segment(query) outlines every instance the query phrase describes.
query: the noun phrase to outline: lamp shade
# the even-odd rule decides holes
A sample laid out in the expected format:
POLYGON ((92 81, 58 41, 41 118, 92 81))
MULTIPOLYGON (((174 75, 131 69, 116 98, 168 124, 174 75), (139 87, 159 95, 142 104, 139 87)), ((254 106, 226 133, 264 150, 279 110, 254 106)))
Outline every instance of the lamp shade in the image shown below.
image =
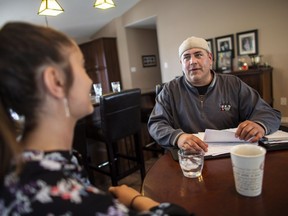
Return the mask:
POLYGON ((95 8, 106 9, 113 7, 115 7, 115 5, 113 1, 114 0, 96 0, 96 3, 95 1, 94 6, 95 8))
POLYGON ((39 15, 56 16, 61 13, 65 11, 63 9, 56 0, 42 0, 41 3, 38 13, 38 15, 39 15))

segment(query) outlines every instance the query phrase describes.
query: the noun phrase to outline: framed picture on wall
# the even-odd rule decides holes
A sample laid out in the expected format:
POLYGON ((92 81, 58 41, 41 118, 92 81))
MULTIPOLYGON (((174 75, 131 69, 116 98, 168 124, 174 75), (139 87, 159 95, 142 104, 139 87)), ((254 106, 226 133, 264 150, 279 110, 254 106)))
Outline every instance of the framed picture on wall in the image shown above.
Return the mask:
POLYGON ((212 69, 215 70, 215 64, 216 66, 215 58, 216 60, 214 49, 214 39, 212 38, 208 39, 206 39, 207 42, 209 47, 212 54, 212 58, 213 62, 212 69))
POLYGON ((213 59, 214 57, 214 46, 213 39, 206 39, 207 42, 212 54, 213 54, 213 59))
POLYGON ((231 50, 227 51, 219 52, 217 52, 217 71, 225 73, 225 72, 228 73, 226 72, 231 72, 232 68, 232 63, 233 55, 231 50))
POLYGON ((145 55, 143 56, 142 57, 142 61, 143 67, 153 67, 157 66, 156 55, 145 55))
POLYGON ((232 34, 223 36, 219 37, 216 37, 215 39, 216 43, 216 47, 217 53, 220 52, 231 51, 232 57, 234 57, 234 35, 232 34))
POLYGON ((240 32, 236 34, 237 38, 237 45, 238 55, 257 55, 258 53, 258 30, 249 30, 251 31, 240 32))

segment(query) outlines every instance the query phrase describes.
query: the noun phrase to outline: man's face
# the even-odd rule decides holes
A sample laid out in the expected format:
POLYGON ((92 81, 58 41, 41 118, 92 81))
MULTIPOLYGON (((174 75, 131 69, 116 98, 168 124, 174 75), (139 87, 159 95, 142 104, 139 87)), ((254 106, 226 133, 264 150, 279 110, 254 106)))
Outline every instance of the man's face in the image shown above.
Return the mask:
POLYGON ((182 70, 184 73, 186 78, 192 85, 197 86, 202 86, 207 85, 211 82, 212 78, 212 76, 210 72, 210 70, 212 63, 212 54, 207 52, 206 50, 199 48, 194 48, 187 50, 182 54, 180 62, 182 65, 182 70))

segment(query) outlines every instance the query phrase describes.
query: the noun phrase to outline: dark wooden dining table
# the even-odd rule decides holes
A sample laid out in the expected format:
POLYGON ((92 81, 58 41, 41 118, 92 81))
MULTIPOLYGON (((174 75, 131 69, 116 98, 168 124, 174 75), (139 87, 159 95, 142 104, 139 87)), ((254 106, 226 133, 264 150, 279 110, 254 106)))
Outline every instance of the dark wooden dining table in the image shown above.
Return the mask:
POLYGON ((142 186, 142 194, 152 198, 160 202, 171 202, 181 206, 191 213, 193 213, 197 216, 207 216, 224 215, 235 216, 239 215, 246 216, 259 216, 265 215, 269 216, 288 215, 288 150, 281 150, 267 152, 265 161, 262 195, 255 197, 247 197, 240 195, 236 192, 234 181, 231 161, 230 157, 205 160, 203 169, 202 176, 197 178, 190 178, 184 177, 178 162, 174 160, 169 152, 167 152, 157 160, 147 173, 142 186))

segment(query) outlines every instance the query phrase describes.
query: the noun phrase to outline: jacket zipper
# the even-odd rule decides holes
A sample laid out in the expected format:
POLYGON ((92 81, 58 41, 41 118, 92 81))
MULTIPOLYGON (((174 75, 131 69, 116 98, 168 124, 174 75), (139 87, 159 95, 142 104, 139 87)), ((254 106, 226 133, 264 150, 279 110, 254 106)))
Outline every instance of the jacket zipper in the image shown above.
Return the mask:
POLYGON ((205 95, 199 95, 200 103, 201 103, 201 107, 203 110, 203 107, 205 95))

